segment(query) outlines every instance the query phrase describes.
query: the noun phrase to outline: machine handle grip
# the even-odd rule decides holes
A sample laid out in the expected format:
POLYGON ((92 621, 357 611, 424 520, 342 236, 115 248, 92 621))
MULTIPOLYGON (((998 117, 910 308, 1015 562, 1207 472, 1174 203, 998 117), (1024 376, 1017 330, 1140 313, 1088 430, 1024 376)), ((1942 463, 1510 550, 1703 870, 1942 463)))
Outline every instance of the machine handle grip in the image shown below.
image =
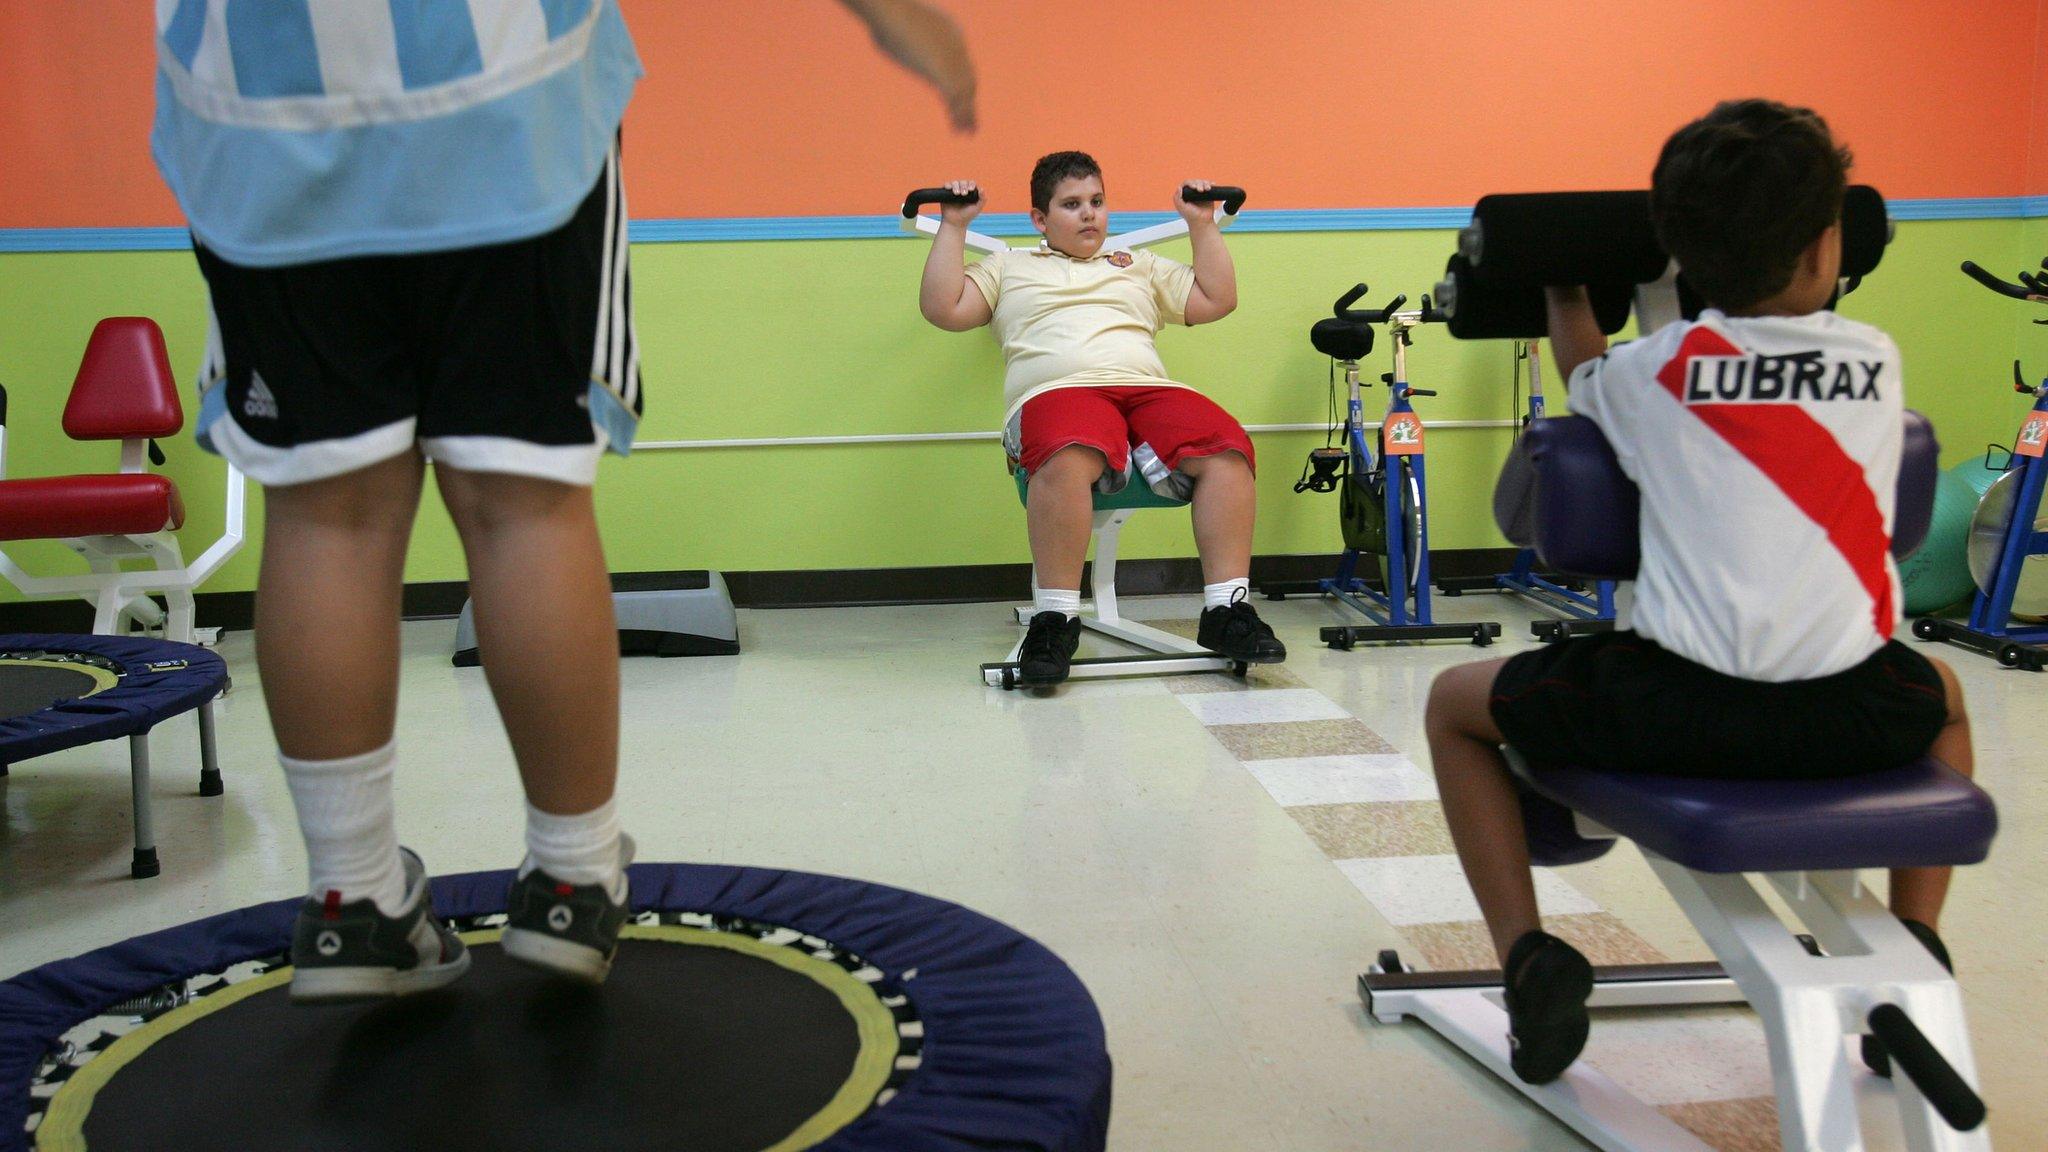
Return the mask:
POLYGON ((1340 296, 1333 306, 1333 315, 1339 318, 1349 318, 1351 305, 1355 303, 1369 291, 1368 284, 1361 282, 1340 296))
POLYGON ((1216 185, 1206 191, 1199 191, 1184 184, 1180 191, 1181 197, 1185 202, 1194 203, 1222 201, 1225 214, 1234 216, 1239 212, 1247 199, 1247 195, 1244 189, 1236 186, 1216 185))
POLYGON ((928 187, 914 190, 906 197, 900 212, 905 219, 916 217, 919 207, 929 204, 969 204, 979 202, 980 194, 978 190, 963 194, 955 193, 946 187, 928 187))
POLYGON ((1990 273, 1974 262, 1965 260, 1961 265, 1961 270, 1966 274, 1984 286, 2003 295, 2017 299, 2027 299, 2031 294, 2026 287, 2004 281, 1990 273))
POLYGON ((1438 395, 1437 391, 1433 390, 1413 388, 1412 387, 1404 389, 1404 395, 1413 396, 1434 397, 1438 395))
POLYGON ((1969 1132, 1984 1122, 1987 1110, 1980 1096, 1968 1085, 1900 1007, 1887 1003, 1874 1008, 1868 1015, 1869 1028, 1885 1045, 1895 1065, 1909 1077, 1915 1086, 1949 1125, 1957 1131, 1969 1132))

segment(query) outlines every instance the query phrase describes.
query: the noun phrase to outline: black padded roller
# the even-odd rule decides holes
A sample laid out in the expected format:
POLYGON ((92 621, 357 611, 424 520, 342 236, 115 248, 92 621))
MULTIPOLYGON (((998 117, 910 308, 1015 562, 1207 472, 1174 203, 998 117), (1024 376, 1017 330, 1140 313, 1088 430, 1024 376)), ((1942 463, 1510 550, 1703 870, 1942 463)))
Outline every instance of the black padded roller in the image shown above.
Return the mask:
MULTIPOLYGON (((1456 339, 1529 339, 1547 336, 1547 314, 1543 289, 1535 284, 1491 283, 1475 275, 1464 256, 1452 256, 1438 290, 1438 299, 1450 314, 1448 329, 1456 339)), ((1589 294, 1602 331, 1611 336, 1626 324, 1633 301, 1633 284, 1612 282, 1589 285, 1589 294)))
POLYGON ((1867 185, 1852 185, 1845 191, 1842 234, 1843 245, 1842 276, 1859 277, 1867 275, 1877 267, 1891 238, 1892 228, 1884 199, 1876 189, 1867 185))
POLYGON ((1491 282, 1555 285, 1607 282, 1645 283, 1660 279, 1669 263, 1650 226, 1647 191, 1620 191, 1489 195, 1475 205, 1473 224, 1461 234, 1460 249, 1478 278, 1491 282))
MULTIPOLYGON (((1492 283, 1572 284, 1610 282, 1648 283, 1661 277, 1669 261, 1650 226, 1648 191, 1489 195, 1475 205, 1473 225, 1460 234, 1460 250, 1479 279, 1492 283)), ((1883 197, 1870 185, 1851 185, 1846 191, 1843 209, 1843 276, 1864 276, 1876 268, 1892 235, 1883 197)))

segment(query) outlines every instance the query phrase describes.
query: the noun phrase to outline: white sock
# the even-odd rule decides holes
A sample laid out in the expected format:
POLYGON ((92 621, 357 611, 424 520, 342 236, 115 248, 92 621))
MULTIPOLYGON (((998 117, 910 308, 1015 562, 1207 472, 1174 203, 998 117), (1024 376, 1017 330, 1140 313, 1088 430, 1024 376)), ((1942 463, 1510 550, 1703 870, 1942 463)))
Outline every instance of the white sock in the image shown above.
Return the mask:
POLYGON ((1080 594, 1078 590, 1036 588, 1034 596, 1034 612, 1058 611, 1070 618, 1078 617, 1080 606, 1080 594))
POLYGON ((538 868, 559 881, 574 885, 604 884, 614 900, 625 899, 628 885, 623 869, 622 832, 613 797, 596 808, 577 815, 548 814, 528 803, 526 841, 529 855, 519 871, 521 875, 538 868))
POLYGON ((371 898, 385 915, 396 915, 404 909, 405 881, 396 833, 393 797, 394 741, 368 753, 334 760, 306 761, 279 755, 307 849, 309 869, 309 892, 314 899, 321 899, 336 891, 342 903, 371 898))
POLYGON ((1243 577, 1211 584, 1205 584, 1203 591, 1205 609, 1228 606, 1236 600, 1249 595, 1249 577, 1243 577))

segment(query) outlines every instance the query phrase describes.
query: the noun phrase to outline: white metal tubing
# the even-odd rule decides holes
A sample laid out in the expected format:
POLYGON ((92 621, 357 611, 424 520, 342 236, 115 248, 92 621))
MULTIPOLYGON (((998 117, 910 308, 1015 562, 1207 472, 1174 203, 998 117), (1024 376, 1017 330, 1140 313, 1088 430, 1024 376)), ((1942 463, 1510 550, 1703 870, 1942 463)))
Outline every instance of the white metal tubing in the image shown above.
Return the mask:
POLYGON ((189 584, 194 587, 202 583, 241 548, 245 537, 246 478, 231 462, 227 474, 226 517, 223 533, 189 568, 189 584))
MULTIPOLYGON (((1884 1002, 1899 1003, 1968 1083, 1978 1083, 1959 996, 1952 977, 1849 872, 1771 876, 1817 939, 1833 939, 1842 953, 1812 957, 1743 874, 1699 874, 1648 852, 1644 855, 1757 1012, 1767 1037, 1779 1105, 1782 1143, 1787 1152, 1846 1152, 1864 1147, 1843 1037, 1863 1032, 1869 1009, 1884 1002)), ((1983 1152, 1991 1146, 1983 1129, 1961 1134, 1948 1128, 1909 1084, 1896 1095, 1912 1152, 1983 1152)))
MULTIPOLYGON (((998 238, 969 229, 966 233, 966 247, 988 254, 994 254, 1008 249, 1010 245, 998 238)), ((940 227, 940 218, 936 215, 920 214, 904 220, 902 226, 905 231, 936 235, 940 227)))
POLYGON ((204 772, 218 771, 215 719, 212 700, 208 700, 198 708, 198 721, 202 766, 204 772))
POLYGON ((125 474, 143 473, 147 471, 147 460, 146 455, 147 439, 123 439, 121 449, 119 471, 125 474))
POLYGON ((1121 621, 1115 583, 1118 542, 1121 527, 1129 518, 1133 509, 1118 509, 1095 514, 1094 529, 1095 552, 1091 586, 1095 620, 1102 623, 1115 624, 1121 621))
POLYGON ((1379 1019, 1382 996, 1397 1000, 1405 1015, 1413 1015, 1460 1048, 1505 1083, 1517 1089, 1604 1152, 1712 1152, 1710 1146, 1582 1060, 1574 1064, 1556 1081, 1538 1086, 1524 1082, 1511 1070, 1507 1014, 1477 989, 1442 989, 1410 994, 1374 993, 1374 1014, 1379 1019))

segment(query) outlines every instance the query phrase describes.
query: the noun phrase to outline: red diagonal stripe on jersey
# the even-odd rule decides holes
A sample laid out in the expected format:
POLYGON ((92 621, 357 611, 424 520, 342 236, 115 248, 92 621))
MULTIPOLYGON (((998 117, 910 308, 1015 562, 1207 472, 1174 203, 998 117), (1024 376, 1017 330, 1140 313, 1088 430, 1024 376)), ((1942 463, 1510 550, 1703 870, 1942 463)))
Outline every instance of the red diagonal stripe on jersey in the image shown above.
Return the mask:
MULTIPOLYGON (((1882 640, 1890 637, 1895 612, 1885 562, 1891 541, 1863 468, 1844 451, 1831 433, 1797 404, 1717 403, 1685 406, 1755 466, 1823 531, 1873 600, 1873 626, 1882 640)), ((1711 328, 1694 327, 1683 340, 1676 356, 1659 371, 1657 380, 1681 402, 1690 359, 1697 356, 1741 356, 1743 351, 1711 328)))

